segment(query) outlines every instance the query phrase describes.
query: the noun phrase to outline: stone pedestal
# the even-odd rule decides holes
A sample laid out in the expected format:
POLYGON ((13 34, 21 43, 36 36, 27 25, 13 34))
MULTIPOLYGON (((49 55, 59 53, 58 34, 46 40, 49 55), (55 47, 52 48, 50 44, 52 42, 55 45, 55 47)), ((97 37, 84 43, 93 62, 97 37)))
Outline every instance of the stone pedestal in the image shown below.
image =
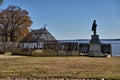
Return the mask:
POLYGON ((89 42, 90 46, 88 56, 97 57, 101 57, 106 55, 102 54, 101 49, 101 43, 99 39, 99 35, 92 35, 91 37, 90 44, 89 42))

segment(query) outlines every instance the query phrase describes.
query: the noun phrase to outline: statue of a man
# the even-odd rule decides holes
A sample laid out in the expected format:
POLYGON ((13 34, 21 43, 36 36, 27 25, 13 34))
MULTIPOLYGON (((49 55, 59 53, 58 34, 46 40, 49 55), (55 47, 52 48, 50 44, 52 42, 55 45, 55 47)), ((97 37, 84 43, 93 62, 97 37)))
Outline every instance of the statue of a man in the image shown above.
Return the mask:
POLYGON ((95 36, 96 34, 96 26, 97 28, 96 20, 94 20, 92 26, 92 30, 94 34, 95 36))

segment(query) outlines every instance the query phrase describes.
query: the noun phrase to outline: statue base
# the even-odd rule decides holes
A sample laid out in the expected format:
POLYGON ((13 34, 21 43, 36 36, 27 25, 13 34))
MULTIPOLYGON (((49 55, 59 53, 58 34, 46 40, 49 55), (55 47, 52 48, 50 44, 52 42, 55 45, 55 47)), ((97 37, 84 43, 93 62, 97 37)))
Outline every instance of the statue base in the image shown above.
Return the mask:
POLYGON ((102 54, 101 49, 101 43, 99 39, 99 35, 92 35, 91 38, 90 42, 90 46, 88 56, 95 57, 103 57, 107 55, 102 54))

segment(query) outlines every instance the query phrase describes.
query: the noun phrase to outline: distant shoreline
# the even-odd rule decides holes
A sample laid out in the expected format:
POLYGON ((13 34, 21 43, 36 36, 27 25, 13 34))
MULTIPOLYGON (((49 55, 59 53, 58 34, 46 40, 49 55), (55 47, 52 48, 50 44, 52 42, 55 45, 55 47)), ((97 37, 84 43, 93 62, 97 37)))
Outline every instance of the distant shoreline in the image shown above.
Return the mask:
MULTIPOLYGON (((85 40, 89 41, 91 39, 67 39, 63 40, 65 39, 61 40, 63 39, 57 41, 68 41, 66 40, 73 41, 79 41, 84 40, 87 41, 85 40)), ((107 41, 105 40, 110 41, 108 40, 113 41, 120 41, 120 39, 99 39, 102 40, 107 41)))

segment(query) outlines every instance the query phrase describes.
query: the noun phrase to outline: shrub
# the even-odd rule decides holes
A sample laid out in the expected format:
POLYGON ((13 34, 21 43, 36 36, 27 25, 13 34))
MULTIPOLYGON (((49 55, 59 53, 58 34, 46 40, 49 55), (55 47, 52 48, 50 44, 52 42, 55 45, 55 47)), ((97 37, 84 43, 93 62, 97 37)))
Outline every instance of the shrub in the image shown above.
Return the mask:
POLYGON ((31 52, 29 51, 23 51, 19 48, 16 48, 18 49, 14 49, 12 52, 12 55, 20 55, 27 56, 31 56, 31 52))
POLYGON ((48 57, 57 56, 57 51, 51 50, 34 50, 36 51, 32 51, 32 56, 37 56, 44 57, 48 57))
POLYGON ((0 54, 4 54, 5 53, 4 50, 0 50, 0 54))

